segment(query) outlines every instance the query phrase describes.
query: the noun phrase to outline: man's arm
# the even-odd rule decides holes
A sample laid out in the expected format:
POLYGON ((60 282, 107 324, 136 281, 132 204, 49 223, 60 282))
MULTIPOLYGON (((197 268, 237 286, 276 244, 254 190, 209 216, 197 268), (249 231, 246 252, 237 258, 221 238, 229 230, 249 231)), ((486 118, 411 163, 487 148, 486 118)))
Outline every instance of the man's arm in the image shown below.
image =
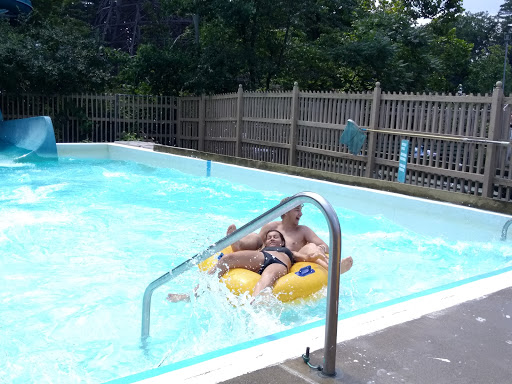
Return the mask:
POLYGON ((266 235, 270 230, 275 230, 277 227, 277 222, 271 222, 266 224, 260 229, 259 235, 261 238, 263 242, 265 245, 266 235))
POLYGON ((312 262, 320 265, 326 269, 328 269, 329 264, 329 260, 328 259, 323 252, 318 252, 313 254, 307 255, 303 253, 292 251, 295 261, 296 262, 312 262))
POLYGON ((306 226, 302 226, 303 228, 304 233, 304 237, 307 243, 312 243, 316 245, 326 254, 330 251, 327 244, 320 238, 315 234, 313 230, 306 226))

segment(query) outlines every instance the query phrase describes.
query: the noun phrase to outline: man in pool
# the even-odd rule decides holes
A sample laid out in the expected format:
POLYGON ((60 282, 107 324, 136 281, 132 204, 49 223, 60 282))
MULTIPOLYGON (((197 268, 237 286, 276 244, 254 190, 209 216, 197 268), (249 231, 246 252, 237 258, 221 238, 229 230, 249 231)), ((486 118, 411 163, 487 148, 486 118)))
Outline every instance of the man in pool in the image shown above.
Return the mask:
MULTIPOLYGON (((299 221, 302 215, 302 205, 299 205, 281 216, 282 221, 277 221, 271 222, 263 226, 258 234, 254 233, 246 236, 232 245, 233 251, 246 250, 256 250, 262 248, 264 237, 270 230, 277 230, 283 234, 287 247, 292 251, 298 252, 305 255, 311 260, 327 269, 329 264, 328 253, 329 250, 327 244, 322 240, 308 227, 303 225, 299 225, 299 221)), ((353 264, 353 260, 350 256, 341 260, 340 269, 340 275, 350 270, 353 264)), ((236 230, 236 226, 232 224, 228 227, 227 232, 228 235, 236 230)), ((288 201, 291 197, 287 197, 280 201, 283 203, 288 201)))

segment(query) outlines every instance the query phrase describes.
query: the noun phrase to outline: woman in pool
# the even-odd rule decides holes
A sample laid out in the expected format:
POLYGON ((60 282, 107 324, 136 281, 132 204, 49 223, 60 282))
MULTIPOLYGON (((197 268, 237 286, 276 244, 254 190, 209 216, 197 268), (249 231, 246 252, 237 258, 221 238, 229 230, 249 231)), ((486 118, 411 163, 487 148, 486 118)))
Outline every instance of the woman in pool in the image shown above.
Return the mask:
MULTIPOLYGON (((257 296, 262 290, 273 285, 281 277, 287 274, 292 264, 297 261, 313 261, 318 258, 326 256, 320 254, 311 256, 307 256, 298 252, 293 252, 286 248, 284 237, 278 230, 271 230, 266 233, 265 240, 265 247, 259 250, 243 250, 224 255, 207 273, 211 275, 215 274, 220 278, 223 274, 232 269, 239 268, 247 269, 260 274, 261 276, 254 288, 253 296, 257 296)), ((175 294, 170 293, 167 298, 170 302, 176 302, 185 300, 189 300, 189 295, 175 294)))

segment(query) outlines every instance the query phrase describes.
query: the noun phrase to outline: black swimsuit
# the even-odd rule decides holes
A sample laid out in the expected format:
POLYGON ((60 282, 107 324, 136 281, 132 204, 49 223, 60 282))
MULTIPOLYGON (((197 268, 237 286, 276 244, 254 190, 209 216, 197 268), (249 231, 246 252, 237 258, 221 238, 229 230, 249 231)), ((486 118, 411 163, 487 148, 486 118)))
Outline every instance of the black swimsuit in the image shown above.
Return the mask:
POLYGON ((270 265, 276 263, 281 264, 288 269, 287 265, 267 251, 283 252, 289 257, 292 264, 294 263, 293 254, 288 248, 284 247, 266 247, 261 250, 264 256, 264 262, 260 269, 258 273, 261 275, 266 268, 270 265))

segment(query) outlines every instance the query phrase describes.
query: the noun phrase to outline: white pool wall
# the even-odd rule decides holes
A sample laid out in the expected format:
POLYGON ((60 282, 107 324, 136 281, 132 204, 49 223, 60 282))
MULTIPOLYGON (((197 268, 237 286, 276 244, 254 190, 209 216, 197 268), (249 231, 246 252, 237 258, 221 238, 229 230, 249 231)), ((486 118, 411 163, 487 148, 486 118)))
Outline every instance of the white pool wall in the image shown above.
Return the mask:
POLYGON ((204 160, 181 156, 169 155, 153 151, 148 149, 128 146, 110 143, 64 143, 62 144, 57 144, 57 148, 59 157, 64 157, 87 158, 132 161, 155 167, 171 168, 179 170, 183 172, 199 176, 205 176, 206 161, 204 160))
POLYGON ((370 216, 381 215, 394 222, 415 232, 434 237, 445 237, 454 240, 477 240, 488 241, 500 238, 503 225, 511 216, 487 212, 470 208, 393 193, 305 178, 297 176, 287 175, 220 163, 212 163, 211 176, 224 178, 261 189, 275 189, 291 195, 303 191, 309 191, 317 193, 327 199, 333 206, 342 207, 370 216))
MULTIPOLYGON (((311 179, 216 162, 210 162, 210 176, 241 183, 256 189, 276 190, 289 195, 304 191, 315 192, 327 199, 333 206, 343 207, 362 214, 372 216, 380 215, 410 230, 427 236, 442 237, 460 241, 490 241, 500 239, 502 227, 511 216, 466 207, 387 192, 311 179)), ((208 164, 207 160, 156 152, 148 149, 108 143, 89 143, 85 144, 57 144, 59 157, 93 158, 132 161, 155 167, 173 168, 183 172, 199 176, 206 176, 208 164)))

